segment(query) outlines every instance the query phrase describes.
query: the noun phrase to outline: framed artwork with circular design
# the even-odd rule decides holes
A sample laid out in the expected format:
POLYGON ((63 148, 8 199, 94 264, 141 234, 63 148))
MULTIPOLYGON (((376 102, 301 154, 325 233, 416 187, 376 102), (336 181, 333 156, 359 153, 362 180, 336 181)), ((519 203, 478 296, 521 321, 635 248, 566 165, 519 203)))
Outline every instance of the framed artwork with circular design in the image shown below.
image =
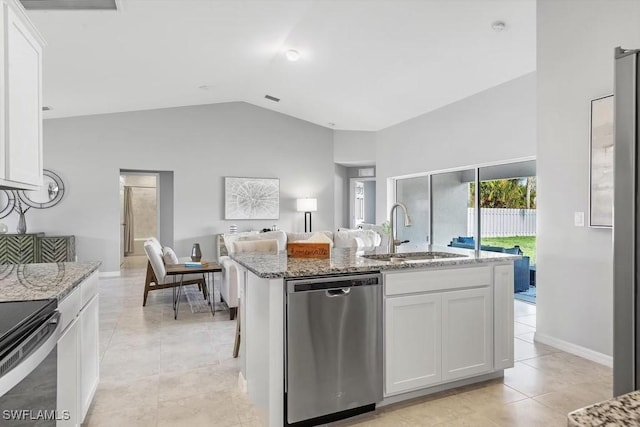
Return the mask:
POLYGON ((0 190, 0 219, 5 217, 9 215, 13 211, 15 204, 16 200, 16 196, 13 190, 0 190))
POLYGON ((31 207, 39 209, 43 209, 52 207, 58 204, 62 200, 65 190, 63 182, 59 175, 48 169, 43 169, 43 185, 37 190, 18 190, 17 194, 21 202, 31 207))

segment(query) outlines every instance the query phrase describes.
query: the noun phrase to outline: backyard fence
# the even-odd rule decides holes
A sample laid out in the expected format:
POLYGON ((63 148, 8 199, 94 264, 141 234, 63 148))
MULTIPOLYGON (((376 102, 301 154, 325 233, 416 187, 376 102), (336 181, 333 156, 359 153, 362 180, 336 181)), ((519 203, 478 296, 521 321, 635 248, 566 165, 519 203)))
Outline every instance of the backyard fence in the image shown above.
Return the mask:
MULTIPOLYGON (((490 208, 481 208, 481 236, 486 237, 532 236, 536 235, 536 209, 512 209, 490 208)), ((467 235, 472 236, 474 231, 474 208, 468 208, 467 230, 467 235)))

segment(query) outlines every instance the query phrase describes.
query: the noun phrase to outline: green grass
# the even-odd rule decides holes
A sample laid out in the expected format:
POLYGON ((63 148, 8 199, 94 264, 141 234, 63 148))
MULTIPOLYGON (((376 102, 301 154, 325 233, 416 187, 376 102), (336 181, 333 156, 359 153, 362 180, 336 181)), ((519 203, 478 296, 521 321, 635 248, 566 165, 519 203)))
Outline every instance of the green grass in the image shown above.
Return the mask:
POLYGON ((512 237, 501 237, 491 238, 485 237, 481 238, 481 244, 484 245, 498 246, 510 248, 516 245, 520 246, 525 255, 530 257, 530 265, 536 264, 536 236, 514 236, 512 237))

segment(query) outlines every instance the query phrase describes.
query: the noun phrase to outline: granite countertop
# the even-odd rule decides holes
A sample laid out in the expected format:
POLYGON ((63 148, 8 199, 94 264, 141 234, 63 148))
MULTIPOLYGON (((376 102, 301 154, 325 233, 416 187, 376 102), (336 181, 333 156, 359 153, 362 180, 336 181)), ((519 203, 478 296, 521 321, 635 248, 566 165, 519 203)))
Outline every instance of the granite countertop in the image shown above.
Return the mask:
POLYGON ((100 267, 101 262, 65 262, 63 263, 41 263, 19 264, 0 264, 0 302, 49 299, 56 298, 60 301, 86 278, 100 267))
POLYGON ((521 256, 501 253, 482 251, 477 259, 474 255, 474 251, 455 248, 439 248, 434 250, 462 255, 462 257, 428 260, 406 263, 398 263, 365 258, 360 255, 373 254, 377 251, 357 251, 353 249, 341 248, 333 248, 331 252, 331 259, 312 259, 288 258, 286 252, 272 253, 246 253, 232 254, 231 258, 258 276, 264 278, 289 278, 367 272, 433 268, 491 262, 508 261, 519 258, 521 256))
POLYGON ((630 393, 607 400, 569 413, 568 418, 568 426, 573 427, 592 427, 599 426, 604 427, 640 425, 640 391, 635 391, 630 393))

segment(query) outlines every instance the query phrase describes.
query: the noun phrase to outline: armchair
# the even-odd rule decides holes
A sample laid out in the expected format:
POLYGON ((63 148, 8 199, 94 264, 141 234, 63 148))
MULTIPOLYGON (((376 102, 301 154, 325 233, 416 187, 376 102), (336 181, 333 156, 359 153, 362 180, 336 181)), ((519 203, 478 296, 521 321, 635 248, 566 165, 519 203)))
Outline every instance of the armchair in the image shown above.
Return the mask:
MULTIPOLYGON (((143 299, 143 305, 145 307, 149 291, 159 289, 163 289, 178 286, 180 282, 174 282, 173 278, 169 278, 166 273, 166 269, 162 254, 162 248, 157 239, 151 238, 144 242, 144 250, 148 258, 148 262, 145 283, 143 299)), ((206 287, 203 275, 197 274, 184 275, 183 284, 198 284, 204 291, 206 287)))

